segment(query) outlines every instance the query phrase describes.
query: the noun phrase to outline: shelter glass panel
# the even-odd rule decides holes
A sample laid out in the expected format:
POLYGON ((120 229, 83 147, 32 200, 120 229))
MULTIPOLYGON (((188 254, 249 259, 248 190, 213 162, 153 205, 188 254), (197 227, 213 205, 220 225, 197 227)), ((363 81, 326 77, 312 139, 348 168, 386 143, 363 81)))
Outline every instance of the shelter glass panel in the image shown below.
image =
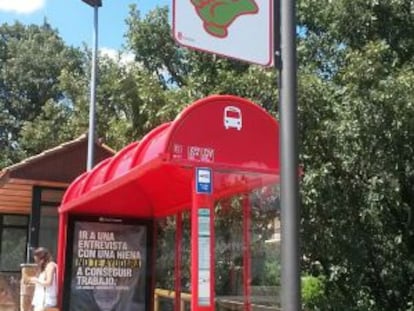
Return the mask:
POLYGON ((176 231, 176 215, 163 218, 157 219, 156 224, 156 248, 155 271, 155 276, 154 311, 174 311, 175 268, 176 231))
POLYGON ((251 298, 252 310, 259 310, 263 309, 270 310, 280 310, 280 274, 281 270, 280 259, 280 215, 279 186, 265 187, 259 190, 252 192, 250 196, 251 208, 251 286, 250 290, 251 298))
POLYGON ((191 288, 191 251, 191 217, 190 212, 186 211, 182 213, 182 227, 181 262, 180 268, 181 270, 181 291, 182 295, 181 304, 181 310, 190 311, 191 307, 191 294, 190 296, 191 288))
POLYGON ((215 277, 216 311, 234 310, 243 305, 244 300, 243 283, 243 216, 240 196, 230 198, 221 200, 216 206, 215 221, 215 277))

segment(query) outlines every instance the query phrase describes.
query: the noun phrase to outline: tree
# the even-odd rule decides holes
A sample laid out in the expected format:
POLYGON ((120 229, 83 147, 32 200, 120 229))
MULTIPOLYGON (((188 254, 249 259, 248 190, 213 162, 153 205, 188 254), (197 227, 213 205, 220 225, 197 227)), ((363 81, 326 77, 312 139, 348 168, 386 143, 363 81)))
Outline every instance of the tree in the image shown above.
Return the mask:
MULTIPOLYGON (((120 149, 128 143, 141 138, 156 126, 172 118, 171 113, 160 114, 168 99, 162 87, 155 76, 136 64, 122 64, 120 54, 116 60, 100 54, 99 61, 99 75, 97 87, 96 114, 97 136, 104 139, 109 145, 116 149, 120 149)), ((72 115, 68 125, 76 132, 81 133, 87 131, 88 127, 89 99, 89 77, 85 75, 80 76, 76 73, 65 71, 61 79, 61 87, 65 92, 66 99, 72 103, 72 115)), ((89 71, 90 57, 89 51, 84 51, 85 58, 84 63, 85 71, 89 71)))
POLYGON ((144 66, 150 72, 155 74, 165 89, 167 85, 172 83, 181 86, 185 85, 185 79, 189 69, 186 65, 184 54, 186 54, 185 50, 177 47, 170 35, 170 27, 168 17, 169 12, 168 7, 157 8, 149 13, 142 19, 140 12, 136 9, 136 5, 130 5, 130 13, 127 19, 128 30, 127 33, 128 45, 135 52, 136 61, 144 66))
MULTIPOLYGON (((318 263, 321 273, 329 280, 326 288, 333 310, 406 310, 413 297, 412 261, 414 253, 413 244, 413 224, 411 218, 414 191, 413 182, 413 131, 414 111, 411 101, 414 95, 412 89, 406 87, 413 82, 412 69, 387 67, 386 62, 393 54, 389 46, 382 42, 369 44, 361 51, 350 51, 345 65, 337 76, 338 84, 318 81, 317 97, 328 100, 324 105, 318 105, 308 96, 301 103, 311 106, 314 111, 303 124, 303 141, 302 160, 305 165, 305 175, 303 185, 304 211, 303 224, 304 252, 308 258, 305 264, 308 269, 318 263)), ((307 112, 311 108, 301 107, 307 112)))
POLYGON ((398 0, 392 1, 372 0, 368 1, 360 0, 354 1, 342 0, 332 1, 326 0, 320 1, 308 0, 299 2, 299 23, 312 33, 319 36, 326 35, 346 45, 353 49, 359 49, 371 41, 384 41, 392 50, 396 52, 396 59, 399 63, 412 62, 414 46, 412 35, 414 31, 413 8, 413 4, 411 0, 398 0))
POLYGON ((36 154, 51 147, 52 145, 67 141, 73 138, 73 131, 69 124, 70 119, 72 115, 72 110, 66 105, 62 103, 58 103, 53 100, 48 100, 43 106, 41 111, 33 121, 25 121, 22 126, 19 135, 20 133, 19 145, 24 149, 26 154, 36 154))
POLYGON ((61 70, 79 71, 79 53, 77 49, 67 47, 54 29, 46 22, 40 26, 31 25, 27 26, 17 23, 10 25, 5 24, 0 27, 0 107, 1 114, 0 137, 1 158, 0 163, 1 167, 18 160, 25 154, 19 140, 20 131, 26 121, 34 121, 42 111, 42 107, 50 100, 58 102, 65 96, 58 86, 61 70))
POLYGON ((240 95, 256 101, 271 111, 275 109, 277 98, 276 78, 274 71, 255 66, 250 66, 244 63, 198 52, 190 51, 180 47, 175 43, 171 35, 171 28, 169 23, 167 7, 157 8, 150 12, 143 18, 135 6, 131 6, 130 13, 127 19, 128 28, 126 36, 127 40, 127 47, 134 53, 136 61, 149 73, 155 75, 171 101, 161 111, 178 111, 184 106, 189 104, 196 99, 213 94, 224 94, 228 93, 240 95))
POLYGON ((301 160, 305 167, 302 191, 303 201, 303 235, 304 269, 324 278, 327 302, 323 310, 408 310, 413 303, 414 297, 412 260, 414 253, 412 211, 414 205, 413 166, 414 153, 412 149, 414 113, 412 84, 413 80, 413 39, 409 31, 413 26, 407 6, 410 1, 374 1, 361 3, 345 1, 323 2, 303 1, 299 17, 306 34, 300 40, 301 69, 300 73, 301 93, 300 99, 302 140, 301 147, 301 160))

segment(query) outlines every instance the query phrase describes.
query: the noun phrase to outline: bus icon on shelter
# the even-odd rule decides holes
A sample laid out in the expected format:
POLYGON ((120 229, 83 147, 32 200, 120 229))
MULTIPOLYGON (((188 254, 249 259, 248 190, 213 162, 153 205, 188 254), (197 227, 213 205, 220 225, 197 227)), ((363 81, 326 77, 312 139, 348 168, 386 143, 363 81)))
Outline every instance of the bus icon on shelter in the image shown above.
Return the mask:
POLYGON ((240 109, 236 107, 232 106, 226 106, 224 110, 224 126, 227 130, 230 128, 235 128, 240 131, 242 127, 242 114, 240 109))

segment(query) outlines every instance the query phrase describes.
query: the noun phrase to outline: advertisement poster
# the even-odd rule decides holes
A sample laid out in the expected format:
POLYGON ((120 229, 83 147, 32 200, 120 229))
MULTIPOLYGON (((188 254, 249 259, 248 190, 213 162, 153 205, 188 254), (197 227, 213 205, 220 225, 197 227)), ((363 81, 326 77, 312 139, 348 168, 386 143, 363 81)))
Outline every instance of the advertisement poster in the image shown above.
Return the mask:
POLYGON ((66 310, 73 311, 144 311, 146 307, 147 282, 146 278, 147 234, 147 227, 143 225, 137 225, 118 223, 111 223, 76 221, 74 227, 69 308, 66 310))

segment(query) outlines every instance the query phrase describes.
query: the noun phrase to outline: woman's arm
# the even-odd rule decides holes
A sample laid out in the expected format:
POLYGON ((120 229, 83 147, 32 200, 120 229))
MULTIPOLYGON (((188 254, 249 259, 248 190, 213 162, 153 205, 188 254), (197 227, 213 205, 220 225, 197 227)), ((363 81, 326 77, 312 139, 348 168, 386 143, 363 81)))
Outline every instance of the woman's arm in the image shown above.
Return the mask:
POLYGON ((56 264, 52 262, 48 263, 45 270, 46 278, 44 281, 34 277, 30 279, 32 283, 36 283, 42 286, 44 286, 46 287, 51 285, 53 280, 53 278, 56 268, 56 264))

